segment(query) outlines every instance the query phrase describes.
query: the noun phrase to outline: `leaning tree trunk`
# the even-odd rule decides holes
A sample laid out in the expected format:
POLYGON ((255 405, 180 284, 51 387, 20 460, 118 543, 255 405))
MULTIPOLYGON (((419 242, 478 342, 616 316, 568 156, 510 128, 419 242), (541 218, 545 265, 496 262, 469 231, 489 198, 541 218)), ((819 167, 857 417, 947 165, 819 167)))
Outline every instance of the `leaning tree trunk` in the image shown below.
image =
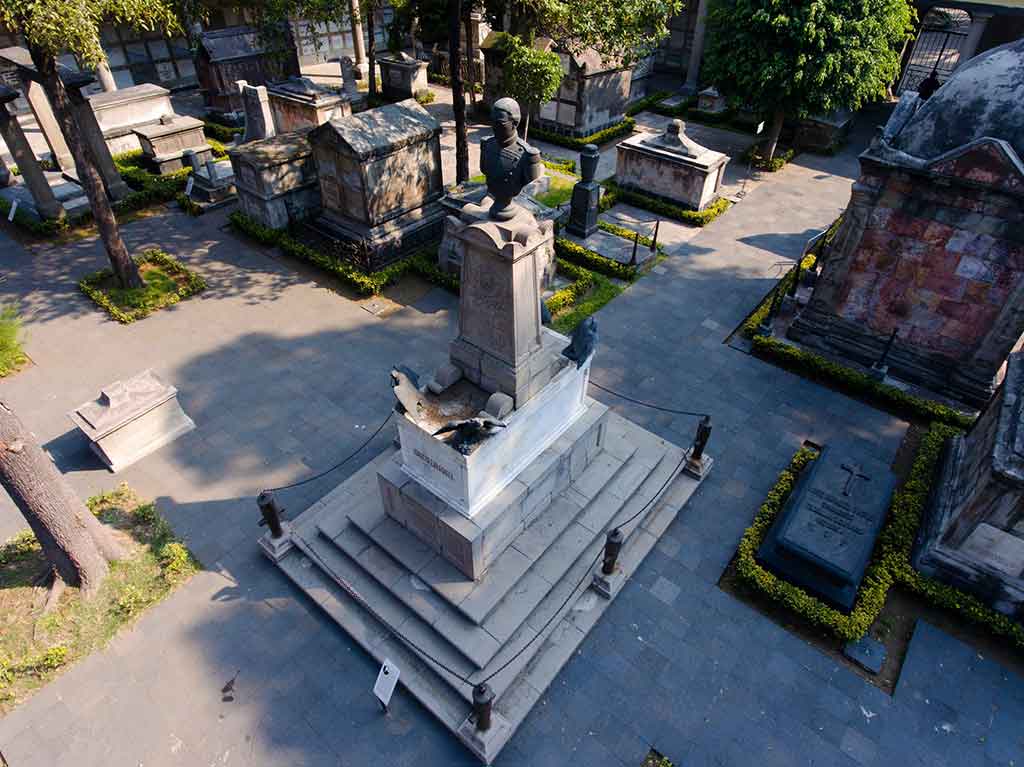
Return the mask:
POLYGON ((141 288, 144 284, 137 266, 131 258, 121 237, 116 219, 97 167, 97 161, 91 148, 84 139, 74 115, 70 98, 59 75, 55 56, 29 43, 30 53, 74 160, 79 180, 86 194, 101 238, 106 249, 115 276, 122 288, 141 288))
POLYGON ((0 402, 0 483, 20 510, 41 545, 44 554, 56 577, 65 584, 79 586, 84 599, 94 596, 108 570, 108 562, 121 558, 125 553, 108 528, 101 524, 87 508, 30 433, 6 403, 0 402))
POLYGON ((368 92, 372 102, 378 94, 376 75, 376 52, 375 29, 375 6, 369 4, 367 10, 366 17, 368 41, 367 53, 368 67, 368 92))
POLYGON ((774 157, 783 126, 786 113, 782 110, 776 110, 773 114, 772 121, 765 151, 765 158, 769 163, 774 157))
POLYGON ((521 136, 524 141, 528 141, 528 134, 530 123, 530 115, 532 111, 529 103, 524 103, 523 108, 522 120, 521 124, 522 128, 521 132, 521 136))
POLYGON ((466 121, 466 104, 462 78, 460 28, 461 22, 461 0, 449 0, 448 10, 449 16, 449 64, 455 122, 456 140, 456 183, 461 184, 469 179, 469 164, 468 139, 466 121))

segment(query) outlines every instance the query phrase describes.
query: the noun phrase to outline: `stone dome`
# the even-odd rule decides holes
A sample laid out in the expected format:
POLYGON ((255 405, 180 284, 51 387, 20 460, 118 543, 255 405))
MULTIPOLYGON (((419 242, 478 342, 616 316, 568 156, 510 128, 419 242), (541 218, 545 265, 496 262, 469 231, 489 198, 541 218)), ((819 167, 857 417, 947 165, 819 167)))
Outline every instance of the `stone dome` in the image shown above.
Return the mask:
POLYGON ((908 154, 928 160, 982 137, 1003 139, 1013 146, 1018 155, 1024 160, 1024 38, 990 50, 968 61, 921 106, 893 142, 894 147, 908 154))

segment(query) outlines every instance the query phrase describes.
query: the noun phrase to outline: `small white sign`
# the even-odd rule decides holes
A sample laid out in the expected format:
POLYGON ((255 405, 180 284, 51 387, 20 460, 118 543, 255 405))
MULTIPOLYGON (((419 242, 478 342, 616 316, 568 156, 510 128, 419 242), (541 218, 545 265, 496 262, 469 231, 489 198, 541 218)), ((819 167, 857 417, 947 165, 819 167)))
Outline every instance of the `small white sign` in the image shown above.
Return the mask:
POLYGON ((7 218, 8 222, 13 222, 19 204, 19 200, 15 200, 12 205, 9 211, 7 218))
POLYGON ((379 673, 373 688, 373 693, 385 708, 388 706, 398 681, 400 672, 398 668, 386 657, 379 673))
POLYGON ((193 189, 194 182, 194 178, 190 175, 187 182, 184 194, 189 197, 193 189))
POLYGON ((762 121, 757 125, 756 132, 758 135, 761 134, 765 126, 765 123, 766 122, 762 121))

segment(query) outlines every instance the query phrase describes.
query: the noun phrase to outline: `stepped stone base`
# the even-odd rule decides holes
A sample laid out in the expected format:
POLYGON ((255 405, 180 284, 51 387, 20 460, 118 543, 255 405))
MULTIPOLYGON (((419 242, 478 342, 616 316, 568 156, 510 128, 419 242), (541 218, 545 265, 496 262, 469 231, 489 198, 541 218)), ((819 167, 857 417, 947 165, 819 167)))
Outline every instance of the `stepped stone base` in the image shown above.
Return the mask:
POLYGON ((702 480, 684 474, 685 450, 661 439, 587 399, 588 422, 565 453, 540 455, 523 473, 535 480, 524 486, 540 493, 534 515, 519 514, 482 577, 475 581, 463 574, 439 551, 390 517, 379 487, 393 470, 397 450, 390 447, 292 522, 288 535, 293 548, 274 562, 377 661, 388 658, 401 669, 401 683, 485 764, 495 759, 522 721, 654 545, 702 480), (625 536, 614 589, 593 588, 607 530, 619 526, 625 536), (486 733, 477 733, 472 720, 472 686, 486 680, 494 692, 493 727, 486 733))

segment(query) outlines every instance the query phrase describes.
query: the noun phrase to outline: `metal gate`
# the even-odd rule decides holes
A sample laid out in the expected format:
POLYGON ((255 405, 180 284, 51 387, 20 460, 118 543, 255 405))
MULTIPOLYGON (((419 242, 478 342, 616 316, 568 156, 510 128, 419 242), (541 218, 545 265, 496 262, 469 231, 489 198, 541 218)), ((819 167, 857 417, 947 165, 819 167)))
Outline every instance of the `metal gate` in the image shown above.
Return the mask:
POLYGON ((911 55, 900 82, 899 94, 906 90, 916 91, 921 83, 934 69, 941 84, 946 81, 960 62, 961 47, 966 39, 972 22, 970 16, 966 11, 950 8, 933 8, 925 15, 920 33, 915 41, 911 55))

